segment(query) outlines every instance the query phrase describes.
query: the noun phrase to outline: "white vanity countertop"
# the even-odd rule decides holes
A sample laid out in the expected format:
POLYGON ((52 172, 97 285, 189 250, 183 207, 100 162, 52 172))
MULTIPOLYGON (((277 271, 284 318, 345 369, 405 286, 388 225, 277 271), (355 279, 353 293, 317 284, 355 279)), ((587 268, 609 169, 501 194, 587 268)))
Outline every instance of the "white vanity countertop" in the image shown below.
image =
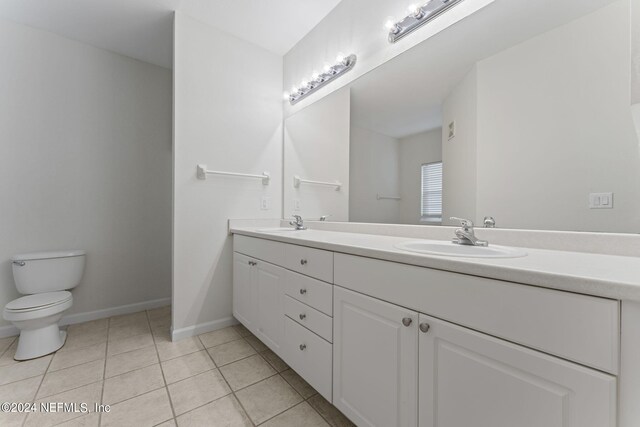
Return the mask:
POLYGON ((519 258, 469 258, 426 255, 404 251, 393 247, 398 243, 423 239, 355 233, 313 230, 295 231, 276 233, 261 232, 255 227, 239 227, 230 229, 232 233, 360 256, 478 276, 616 299, 640 301, 640 257, 631 257, 551 250, 523 248, 529 255, 519 258))

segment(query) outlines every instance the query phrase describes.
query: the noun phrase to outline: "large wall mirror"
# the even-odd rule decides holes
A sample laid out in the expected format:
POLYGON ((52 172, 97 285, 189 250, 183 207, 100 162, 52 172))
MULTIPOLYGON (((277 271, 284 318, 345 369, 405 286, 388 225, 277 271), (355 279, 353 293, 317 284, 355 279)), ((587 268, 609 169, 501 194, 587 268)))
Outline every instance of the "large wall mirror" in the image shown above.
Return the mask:
POLYGON ((438 225, 451 225, 450 216, 469 218, 481 226, 485 217, 493 217, 499 228, 640 233, 640 147, 632 113, 634 69, 632 63, 633 15, 631 1, 579 0, 513 0, 496 2, 357 79, 348 87, 338 90, 285 119, 285 214, 298 213, 311 220, 327 215, 335 221, 438 225), (294 177, 331 184, 326 185, 294 181, 294 177))

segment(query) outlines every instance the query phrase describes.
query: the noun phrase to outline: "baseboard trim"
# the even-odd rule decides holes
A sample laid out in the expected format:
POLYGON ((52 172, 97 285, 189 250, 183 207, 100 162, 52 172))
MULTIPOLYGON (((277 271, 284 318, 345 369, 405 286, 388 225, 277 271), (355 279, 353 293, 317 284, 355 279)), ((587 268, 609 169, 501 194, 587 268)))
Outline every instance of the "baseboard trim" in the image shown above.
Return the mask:
MULTIPOLYGON (((88 312, 70 314, 61 318, 60 325, 62 326, 85 322, 109 317, 119 315, 133 313, 140 311, 163 307, 171 304, 171 298, 162 298, 153 300, 107 308, 88 312)), ((12 325, 0 327, 0 338, 17 335, 19 331, 16 327, 12 325)))
POLYGON ((4 338, 13 336, 18 335, 19 331, 15 326, 11 325, 6 325, 8 326, 4 326, 0 327, 0 338, 4 338))
POLYGON ((195 336, 200 334, 217 330, 226 327, 238 324, 238 322, 233 316, 209 322, 202 323, 187 327, 178 329, 171 329, 171 335, 172 341, 177 341, 186 338, 195 336))

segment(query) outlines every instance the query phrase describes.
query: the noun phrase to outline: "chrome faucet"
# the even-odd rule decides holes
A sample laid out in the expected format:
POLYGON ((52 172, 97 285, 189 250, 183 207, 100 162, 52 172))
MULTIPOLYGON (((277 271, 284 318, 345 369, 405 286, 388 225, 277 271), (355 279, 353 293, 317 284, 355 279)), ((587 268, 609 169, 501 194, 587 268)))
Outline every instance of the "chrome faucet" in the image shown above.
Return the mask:
POLYGON ((289 224, 295 227, 296 230, 304 230, 308 229, 304 226, 304 221, 300 215, 292 215, 295 220, 296 221, 290 221, 289 224))
POLYGON ((496 226, 496 222, 494 218, 490 216, 485 216, 483 221, 485 229, 486 228, 495 228, 496 226))
POLYGON ((488 241, 478 239, 475 235, 473 221, 465 219, 456 217, 451 217, 450 220, 460 221, 462 227, 458 229, 455 232, 456 237, 451 242, 462 245, 481 246, 485 247, 489 245, 488 241))

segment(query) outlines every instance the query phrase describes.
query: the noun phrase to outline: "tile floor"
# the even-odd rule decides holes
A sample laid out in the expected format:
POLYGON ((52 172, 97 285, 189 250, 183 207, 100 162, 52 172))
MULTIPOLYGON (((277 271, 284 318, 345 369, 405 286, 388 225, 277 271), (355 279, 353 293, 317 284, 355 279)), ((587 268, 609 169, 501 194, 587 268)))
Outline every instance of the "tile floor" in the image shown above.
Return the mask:
POLYGON ((87 403, 92 410, 94 403, 111 405, 110 413, 59 412, 55 413, 0 413, 0 426, 177 426, 286 426, 299 427, 332 426, 353 426, 349 421, 244 327, 234 326, 172 343, 169 338, 170 307, 156 309, 68 326, 68 342, 57 353, 30 361, 18 362, 12 360, 17 342, 15 337, 0 339, 0 402, 48 402, 87 403))

